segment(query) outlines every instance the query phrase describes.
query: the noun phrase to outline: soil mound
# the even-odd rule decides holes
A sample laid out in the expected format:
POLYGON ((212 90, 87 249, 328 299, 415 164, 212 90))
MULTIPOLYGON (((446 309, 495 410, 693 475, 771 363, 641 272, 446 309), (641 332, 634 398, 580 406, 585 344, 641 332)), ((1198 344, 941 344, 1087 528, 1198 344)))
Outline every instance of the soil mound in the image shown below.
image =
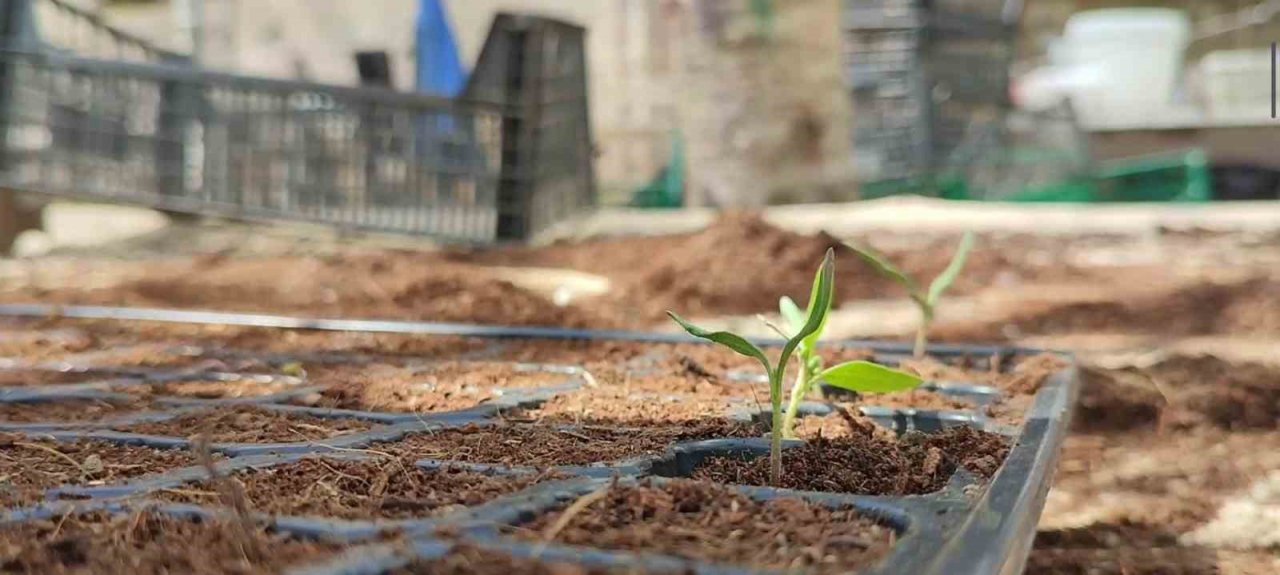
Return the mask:
MULTIPOLYGON (((1039 335, 1055 335, 1077 333, 1149 333, 1177 337, 1222 334, 1259 334, 1280 332, 1280 302, 1274 294, 1277 285, 1262 278, 1254 277, 1247 280, 1221 283, 1206 281, 1188 282, 1168 288, 1159 287, 1108 299, 1049 303, 1035 302, 1015 310, 1003 319, 992 321, 960 322, 939 326, 935 331, 935 338, 944 341, 989 341, 1039 335)), ((1158 286, 1160 279, 1150 278, 1151 286, 1158 286)))
POLYGON ((1254 281, 1234 284, 1196 283, 1176 289, 1159 297, 1136 297, 1125 300, 1070 304, 1014 321, 1019 330, 1025 333, 1062 333, 1087 331, 1150 332, 1174 335, 1195 335, 1216 333, 1221 310, 1243 294, 1251 293, 1257 287, 1254 281))
POLYGON ((1259 364, 1229 362, 1213 356, 1175 356, 1149 367, 1111 370, 1088 368, 1082 370, 1082 389, 1074 423, 1076 431, 1107 432, 1158 428, 1163 424, 1176 429, 1211 428, 1240 431, 1251 430, 1271 430, 1280 428, 1280 368, 1259 364))
POLYGON ((559 306, 543 297, 503 280, 475 278, 459 275, 424 278, 408 286, 394 295, 391 302, 395 308, 415 318, 435 320, 510 325, 538 325, 572 327, 605 327, 613 324, 598 316, 575 306, 559 306))
POLYGON ((876 275, 840 240, 828 234, 807 235, 784 230, 767 223, 758 213, 728 212, 702 231, 679 235, 603 239, 576 243, 565 243, 539 248, 521 248, 447 253, 446 258, 453 262, 570 268, 609 277, 613 285, 612 303, 650 321, 663 321, 667 308, 688 315, 746 314, 776 311, 779 296, 788 295, 803 304, 808 296, 814 273, 828 247, 837 250, 836 301, 902 295, 897 285, 876 275))
POLYGON ((1280 335, 1280 281, 1256 282, 1254 289, 1241 294, 1222 310, 1217 323, 1218 332, 1239 335, 1280 335))
POLYGON ((1123 522, 1118 524, 1097 524, 1082 528, 1054 531, 1041 531, 1036 536, 1033 550, 1028 560, 1026 573, 1046 574, 1135 575, 1208 575, 1218 573, 1215 555, 1212 551, 1203 548, 1178 546, 1177 534, 1161 528, 1123 522))
POLYGON ((1138 429, 1151 429, 1157 426, 1165 400, 1157 388, 1143 375, 1122 370, 1107 370, 1096 368, 1085 368, 1080 371, 1081 391, 1073 421, 1073 430, 1080 432, 1117 432, 1138 429))
POLYGON ((596 313, 577 306, 559 306, 546 298, 476 268, 442 261, 438 255, 429 253, 387 252, 378 254, 317 257, 240 259, 216 258, 197 259, 188 266, 155 271, 113 287, 87 290, 65 290, 39 294, 40 301, 51 303, 166 307, 344 317, 357 317, 492 324, 553 325, 572 327, 616 327, 615 314, 596 313))
POLYGON ((778 229, 754 214, 732 214, 724 217, 705 230, 688 236, 678 250, 653 254, 644 269, 624 289, 628 298, 638 302, 643 298, 690 315, 724 313, 746 314, 776 309, 778 298, 787 294, 802 303, 807 300, 816 267, 829 247, 837 250, 837 301, 889 294, 893 286, 879 278, 869 275, 852 250, 827 233, 808 236, 778 229))
POLYGON ((1234 363, 1212 356, 1185 357, 1179 356, 1165 361, 1148 369, 1148 374, 1174 397, 1171 424, 1180 427, 1208 425, 1231 430, 1267 430, 1280 428, 1280 369, 1266 365, 1251 363, 1234 363))

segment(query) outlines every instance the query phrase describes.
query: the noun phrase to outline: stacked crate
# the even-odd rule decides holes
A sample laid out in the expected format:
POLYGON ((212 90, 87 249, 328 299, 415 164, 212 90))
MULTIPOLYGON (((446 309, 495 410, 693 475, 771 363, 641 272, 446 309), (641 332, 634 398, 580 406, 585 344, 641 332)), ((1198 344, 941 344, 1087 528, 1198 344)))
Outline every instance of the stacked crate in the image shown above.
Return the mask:
POLYGON ((920 56, 923 32, 921 13, 914 0, 851 0, 847 3, 843 24, 845 39, 845 58, 854 106, 854 152, 861 181, 875 181, 908 177, 916 172, 927 160, 929 142, 926 110, 928 101, 920 56))
POLYGON ((855 110, 854 148, 863 182, 909 179, 930 174, 946 166, 978 129, 1002 123, 1009 106, 1008 70, 1011 63, 1020 4, 1014 0, 848 0, 845 14, 846 58, 855 110))

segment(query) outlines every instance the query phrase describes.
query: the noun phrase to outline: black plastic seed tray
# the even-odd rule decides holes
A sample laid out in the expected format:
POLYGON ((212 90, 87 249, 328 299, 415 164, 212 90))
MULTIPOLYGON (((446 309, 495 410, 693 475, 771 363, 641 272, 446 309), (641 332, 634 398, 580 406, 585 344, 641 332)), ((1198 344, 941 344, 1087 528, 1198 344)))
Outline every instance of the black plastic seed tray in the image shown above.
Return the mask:
MULTIPOLYGON (((1039 389, 1019 425, 1001 424, 986 416, 984 407, 999 399, 1000 390, 963 381, 928 382, 932 392, 976 399, 974 410, 945 412, 896 408, 863 408, 863 413, 897 432, 932 431, 962 424, 1009 436, 1013 445, 1001 468, 988 483, 960 469, 942 491, 921 496, 881 497, 804 492, 752 487, 733 487, 751 498, 799 497, 822 505, 855 507, 899 532, 888 558, 864 573, 887 574, 1021 573, 1044 501, 1078 387, 1075 365, 1068 359, 1039 389)), ((317 574, 380 573, 418 558, 446 555, 454 543, 434 539, 435 528, 446 526, 473 544, 515 555, 618 568, 709 573, 739 573, 751 570, 741 565, 713 564, 654 554, 521 543, 504 537, 502 526, 521 524, 612 482, 667 481, 688 475, 695 463, 712 454, 755 458, 767 453, 768 439, 710 439, 672 444, 660 455, 560 468, 570 479, 540 483, 522 491, 443 516, 397 521, 354 521, 320 517, 273 517, 277 527, 299 536, 335 538, 353 543, 352 551, 327 564, 302 567, 300 572, 317 574), (384 529, 397 529, 411 541, 389 546, 366 541, 384 529)), ((288 404, 290 394, 252 398, 263 408, 326 417, 349 417, 370 421, 371 429, 316 441, 276 444, 218 444, 211 447, 228 457, 217 464, 224 470, 288 464, 302 457, 369 458, 372 443, 399 441, 407 435, 464 426, 498 424, 508 408, 532 407, 558 394, 584 393, 586 383, 579 368, 561 366, 565 384, 543 389, 520 389, 470 409, 445 413, 413 414, 322 409, 288 404)), ((484 338, 492 343, 477 355, 490 362, 501 356, 503 342, 515 339, 623 340, 655 343, 702 343, 682 335, 534 328, 513 328, 433 323, 319 319, 102 308, 62 308, 62 314, 134 319, 372 331, 484 338)), ((154 492, 205 478, 205 470, 193 467, 107 485, 67 486, 46 492, 47 502, 32 509, 8 510, 5 522, 49 515, 68 506, 125 511, 120 502, 138 505, 154 492)), ((189 448, 188 438, 147 436, 107 430, 123 422, 162 419, 230 401, 160 398, 160 409, 96 422, 0 423, 7 432, 67 441, 84 438, 165 448, 189 448)), ((114 397, 113 386, 9 388, 0 393, 0 403, 114 397)), ((937 359, 961 358, 1007 370, 1014 359, 1037 352, 1023 349, 943 345, 929 350, 937 359)), ((890 365, 910 353, 907 345, 848 341, 847 346, 872 349, 877 360, 890 365)), ((255 358, 278 366, 309 354, 264 354, 241 350, 204 350, 208 353, 255 358)), ((500 474, 522 474, 530 469, 423 459, 418 466, 463 466, 500 474)), ((656 345, 654 351, 620 367, 641 371, 666 352, 656 345)), ((167 511, 200 515, 223 512, 214 508, 162 505, 167 511)), ((724 415, 741 420, 761 416, 757 409, 739 408, 724 415)), ((821 414, 832 408, 822 402, 805 403, 804 414, 821 414)), ((0 314, 22 314, 38 311, 0 306, 0 314)), ((168 374, 152 372, 132 379, 163 380, 168 374)), ((343 356, 339 361, 358 365, 368 357, 343 356)), ((731 377, 748 383, 754 376, 745 371, 731 377)))

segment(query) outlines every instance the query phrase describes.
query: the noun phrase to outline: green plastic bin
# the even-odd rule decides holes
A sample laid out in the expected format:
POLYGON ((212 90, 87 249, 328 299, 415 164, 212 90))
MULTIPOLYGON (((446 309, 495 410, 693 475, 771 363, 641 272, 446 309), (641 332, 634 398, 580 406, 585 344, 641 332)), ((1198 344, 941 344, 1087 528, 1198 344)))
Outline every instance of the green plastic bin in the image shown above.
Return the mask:
POLYGON ((1097 201, 1110 202, 1204 202, 1212 200, 1212 186, 1211 173, 1207 154, 1201 150, 1192 150, 1173 154, 1163 154, 1109 162, 1100 169, 1096 177, 1098 192, 1097 201))
POLYGON ((682 137, 674 132, 671 137, 671 148, 668 163, 650 183, 634 192, 629 203, 629 207, 668 209, 682 207, 685 183, 685 160, 682 137))
POLYGON ((1203 202, 1212 200, 1211 173, 1207 156, 1201 149, 1113 161, 1104 164, 1093 174, 1040 186, 1024 188, 1014 193, 995 197, 984 190, 975 190, 961 177, 954 175, 940 175, 935 178, 910 178, 864 183, 861 188, 861 196, 865 199, 911 194, 949 199, 984 201, 1080 203, 1101 202, 1203 202))

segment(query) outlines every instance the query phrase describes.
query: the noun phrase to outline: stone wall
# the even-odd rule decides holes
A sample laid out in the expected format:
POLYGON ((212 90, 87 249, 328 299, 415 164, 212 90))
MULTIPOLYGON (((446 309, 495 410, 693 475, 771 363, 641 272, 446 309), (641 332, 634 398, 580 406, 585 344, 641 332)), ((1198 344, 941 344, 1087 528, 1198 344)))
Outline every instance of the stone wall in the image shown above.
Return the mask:
POLYGON ((693 205, 752 206, 786 202, 827 200, 853 192, 850 98, 842 74, 839 0, 773 0, 770 11, 762 14, 750 0, 692 0, 683 2, 671 24, 678 29, 680 63, 678 113, 687 144, 689 171, 688 200, 693 205))

